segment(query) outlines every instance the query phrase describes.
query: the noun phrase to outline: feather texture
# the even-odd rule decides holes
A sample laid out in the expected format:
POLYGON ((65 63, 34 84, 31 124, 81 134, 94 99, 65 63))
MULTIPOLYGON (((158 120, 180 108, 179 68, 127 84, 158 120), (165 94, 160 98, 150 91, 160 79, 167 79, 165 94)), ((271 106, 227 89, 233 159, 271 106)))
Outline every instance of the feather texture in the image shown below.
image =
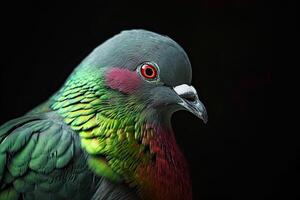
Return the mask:
MULTIPOLYGON (((191 199, 191 189, 185 161, 176 143, 172 130, 156 121, 149 121, 142 115, 142 111, 147 107, 146 103, 136 99, 134 95, 130 95, 107 88, 103 76, 97 78, 81 73, 80 77, 72 76, 54 99, 52 108, 63 116, 65 121, 71 128, 79 133, 81 146, 90 156, 88 158, 88 164, 90 169, 99 176, 103 176, 116 184, 124 181, 131 187, 138 187, 144 199, 191 199), (72 93, 68 87, 75 81, 83 81, 81 91, 76 88, 76 93, 89 94, 84 98, 80 98, 72 93), (93 91, 93 85, 98 81, 98 91, 93 91), (65 106, 69 104, 70 101, 72 109, 65 106)), ((104 198, 101 195, 96 198, 104 198)))
POLYGON ((88 170, 88 167, 85 161, 87 156, 80 148, 78 135, 60 121, 60 117, 53 113, 48 114, 28 115, 8 122, 0 127, 2 140, 0 144, 0 199, 19 199, 20 195, 28 199, 52 199, 67 198, 82 199, 83 196, 87 197, 92 195, 91 191, 96 187, 90 187, 94 176, 92 172, 88 170), (74 187, 69 187, 65 186, 73 183, 78 186, 74 187), (76 157, 77 161, 72 160, 76 157))

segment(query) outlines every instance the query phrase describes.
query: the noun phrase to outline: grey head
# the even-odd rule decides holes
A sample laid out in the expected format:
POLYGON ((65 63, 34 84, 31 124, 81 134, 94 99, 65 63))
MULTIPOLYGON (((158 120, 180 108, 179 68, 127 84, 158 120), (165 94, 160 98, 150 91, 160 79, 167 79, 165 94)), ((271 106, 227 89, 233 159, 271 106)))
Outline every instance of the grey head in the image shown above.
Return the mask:
POLYGON ((120 33, 109 39, 101 45, 96 48, 83 62, 86 65, 101 67, 123 67, 134 71, 138 65, 146 61, 150 61, 155 63, 159 66, 161 79, 166 85, 175 86, 185 83, 190 84, 192 77, 192 71, 190 62, 184 50, 175 41, 168 37, 150 31, 142 30, 128 30, 120 33))
MULTIPOLYGON (((109 39, 95 49, 80 65, 77 70, 104 70, 108 71, 113 68, 124 69, 138 74, 142 81, 142 87, 131 93, 136 93, 143 97, 152 107, 171 108, 172 113, 180 109, 188 110, 206 122, 207 120, 207 114, 204 106, 200 101, 194 87, 190 85, 192 78, 192 68, 188 57, 182 47, 169 37, 145 30, 128 30, 120 33, 109 39), (141 71, 145 64, 152 66, 157 70, 157 77, 153 80, 143 77, 141 71)), ((128 88, 134 85, 130 80, 122 82, 123 78, 122 75, 116 75, 114 83, 118 82, 123 85, 129 84, 128 88)), ((112 89, 119 89, 115 85, 112 89)), ((128 76, 128 79, 132 78, 132 76, 128 76)))

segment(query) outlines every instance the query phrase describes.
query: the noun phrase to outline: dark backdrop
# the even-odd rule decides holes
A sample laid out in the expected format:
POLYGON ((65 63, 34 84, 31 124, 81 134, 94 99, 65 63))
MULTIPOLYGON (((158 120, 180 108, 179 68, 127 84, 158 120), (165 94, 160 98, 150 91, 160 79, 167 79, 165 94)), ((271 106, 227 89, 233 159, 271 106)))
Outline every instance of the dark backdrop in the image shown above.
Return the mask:
POLYGON ((272 40, 273 12, 272 5, 257 1, 200 0, 195 2, 187 1, 177 1, 164 5, 160 2, 147 1, 134 3, 111 1, 102 1, 96 4, 79 4, 71 3, 67 5, 53 4, 13 4, 2 7, 5 12, 2 17, 1 30, 4 35, 1 44, 0 109, 1 107, 0 123, 21 115, 46 99, 58 89, 77 64, 94 48, 105 40, 125 29, 142 28, 168 35, 182 45, 190 57, 193 68, 193 85, 197 88, 200 97, 208 109, 209 121, 205 126, 200 120, 186 112, 177 112, 173 118, 173 123, 178 140, 188 159, 191 171, 195 199, 210 199, 214 197, 241 199, 251 198, 258 199, 279 196, 285 197, 293 195, 293 191, 298 188, 290 182, 295 176, 295 154, 284 155, 289 146, 283 146, 275 130, 276 126, 272 121, 273 112, 271 91, 272 83, 272 40))

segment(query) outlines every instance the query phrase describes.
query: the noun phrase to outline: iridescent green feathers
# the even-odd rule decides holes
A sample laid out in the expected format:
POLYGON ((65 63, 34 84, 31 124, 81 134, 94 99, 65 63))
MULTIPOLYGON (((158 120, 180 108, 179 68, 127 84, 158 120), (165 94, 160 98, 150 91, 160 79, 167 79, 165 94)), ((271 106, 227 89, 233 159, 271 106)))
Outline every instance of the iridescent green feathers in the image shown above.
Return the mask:
POLYGON ((87 175, 92 177, 92 173, 88 171, 84 156, 81 152, 78 137, 73 131, 61 122, 59 117, 53 113, 51 114, 26 115, 10 121, 0 127, 0 199, 10 199, 8 200, 18 199, 21 193, 26 193, 26 196, 34 195, 32 197, 43 199, 49 192, 62 197, 72 195, 76 189, 82 189, 88 187, 84 185, 72 187, 70 182, 66 181, 68 178, 68 168, 76 169, 76 174, 79 176, 74 177, 79 183, 86 180, 87 175), (64 176, 66 180, 60 178, 64 176))
POLYGON ((150 153, 145 151, 147 145, 145 141, 142 141, 143 132, 145 132, 144 121, 140 114, 145 105, 140 103, 134 96, 123 96, 126 95, 113 90, 107 87, 103 79, 103 74, 98 74, 98 76, 81 71, 81 73, 76 73, 71 76, 64 86, 53 99, 52 109, 58 112, 64 119, 64 120, 71 128, 79 133, 82 148, 86 150, 91 155, 89 158, 89 165, 94 172, 99 175, 104 176, 114 181, 119 181, 124 179, 128 181, 133 180, 136 167, 139 164, 147 162, 151 159, 150 153))

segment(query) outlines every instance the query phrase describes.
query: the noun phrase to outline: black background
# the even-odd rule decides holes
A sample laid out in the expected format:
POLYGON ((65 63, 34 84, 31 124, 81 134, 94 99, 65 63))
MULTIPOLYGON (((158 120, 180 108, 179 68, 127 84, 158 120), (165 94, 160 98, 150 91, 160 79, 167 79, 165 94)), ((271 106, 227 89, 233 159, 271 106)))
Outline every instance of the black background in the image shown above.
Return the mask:
POLYGON ((124 29, 142 28, 170 36, 183 46, 190 58, 193 68, 193 85, 197 88, 200 98, 207 107, 209 118, 208 124, 204 125, 200 120, 186 112, 177 112, 172 119, 177 138, 187 157, 190 166, 195 199, 211 199, 217 197, 233 199, 263 199, 269 197, 292 197, 298 186, 293 183, 299 176, 296 172, 296 153, 293 147, 284 144, 273 120, 276 116, 273 105, 272 84, 272 61, 274 14, 273 5, 258 1, 198 0, 200 1, 174 1, 167 3, 148 1, 131 3, 124 1, 100 1, 96 4, 86 3, 85 5, 73 3, 67 5, 53 4, 13 4, 2 7, 5 13, 2 18, 2 31, 1 53, 0 100, 1 113, 0 123, 21 115, 46 99, 58 89, 77 64, 94 48, 105 40, 124 29), (290 149, 292 153, 286 154, 290 149))

